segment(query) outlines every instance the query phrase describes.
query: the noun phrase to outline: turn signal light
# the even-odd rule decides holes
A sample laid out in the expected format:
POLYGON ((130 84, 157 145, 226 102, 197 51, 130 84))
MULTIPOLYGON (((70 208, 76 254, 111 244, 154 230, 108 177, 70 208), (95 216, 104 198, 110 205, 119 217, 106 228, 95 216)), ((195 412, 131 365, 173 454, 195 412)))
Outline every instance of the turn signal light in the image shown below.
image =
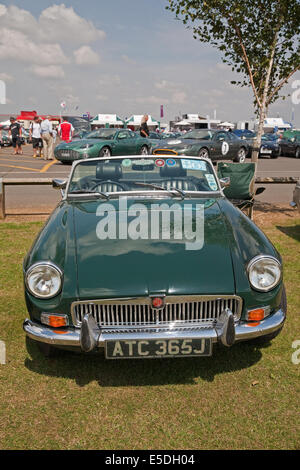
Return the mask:
POLYGON ((264 309, 260 308, 259 309, 255 309, 250 311, 248 311, 248 320, 251 321, 259 321, 263 320, 265 316, 265 312, 264 309))
POLYGON ((68 325, 68 319, 67 315, 54 314, 50 314, 42 313, 41 316, 41 322, 47 325, 55 328, 64 327, 68 325))

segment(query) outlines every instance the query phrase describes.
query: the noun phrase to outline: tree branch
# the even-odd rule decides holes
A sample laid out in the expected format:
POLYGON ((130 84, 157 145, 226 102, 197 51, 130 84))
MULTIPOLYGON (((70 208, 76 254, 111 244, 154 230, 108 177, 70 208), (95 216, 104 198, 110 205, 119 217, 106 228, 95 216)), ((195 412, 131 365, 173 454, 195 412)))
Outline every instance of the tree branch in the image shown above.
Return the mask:
POLYGON ((283 79, 282 80, 278 85, 277 84, 268 98, 267 103, 269 105, 273 97, 282 87, 289 79, 294 73, 300 69, 300 65, 299 65, 292 71, 291 71, 289 75, 283 79))
POLYGON ((258 95, 256 87, 255 87, 253 75, 251 68, 246 50, 243 42, 241 33, 239 28, 235 23, 231 16, 228 17, 228 22, 231 22, 237 34, 239 40, 240 46, 242 50, 243 56, 244 61, 247 67, 249 74, 250 81, 256 100, 259 107, 261 107, 261 102, 258 95))

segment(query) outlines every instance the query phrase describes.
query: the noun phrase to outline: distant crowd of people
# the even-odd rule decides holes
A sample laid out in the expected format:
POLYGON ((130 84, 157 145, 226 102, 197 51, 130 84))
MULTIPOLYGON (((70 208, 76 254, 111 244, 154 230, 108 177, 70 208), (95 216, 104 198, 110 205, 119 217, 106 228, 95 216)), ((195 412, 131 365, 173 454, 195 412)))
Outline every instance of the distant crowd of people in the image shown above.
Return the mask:
MULTIPOLYGON (((63 117, 61 122, 58 126, 54 126, 49 115, 44 120, 38 116, 35 116, 33 121, 30 125, 29 130, 29 142, 32 143, 33 151, 33 157, 35 158, 39 157, 45 160, 54 160, 54 147, 56 142, 57 134, 61 140, 67 142, 67 143, 71 141, 74 133, 74 128, 71 123, 68 122, 67 118, 63 117)), ((23 155, 22 146, 22 127, 15 117, 10 117, 10 124, 8 128, 8 134, 11 140, 12 146, 14 150, 13 155, 23 155)), ((2 133, 0 129, 0 140, 2 144, 2 133)))

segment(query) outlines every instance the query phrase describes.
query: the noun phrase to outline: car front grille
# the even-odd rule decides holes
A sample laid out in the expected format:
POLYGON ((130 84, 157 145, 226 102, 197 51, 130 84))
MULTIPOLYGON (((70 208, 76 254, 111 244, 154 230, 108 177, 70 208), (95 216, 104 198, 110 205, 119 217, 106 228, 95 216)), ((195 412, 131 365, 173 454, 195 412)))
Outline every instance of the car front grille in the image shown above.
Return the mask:
POLYGON ((157 150, 153 150, 153 154, 156 155, 177 155, 177 152, 175 150, 169 149, 155 149, 157 150))
POLYGON ((64 160, 73 160, 82 158, 78 152, 74 150, 68 149, 58 149, 60 150, 56 150, 55 153, 56 158, 64 160))
POLYGON ((225 308, 229 308, 233 313, 236 321, 240 318, 242 307, 242 299, 237 296, 166 296, 163 309, 156 309, 152 307, 150 298, 118 299, 103 300, 82 302, 74 302, 72 305, 72 316, 74 325, 80 327, 84 315, 90 313, 100 327, 135 327, 160 326, 169 326, 175 324, 179 326, 188 325, 194 325, 200 323, 212 323, 216 321, 225 308))

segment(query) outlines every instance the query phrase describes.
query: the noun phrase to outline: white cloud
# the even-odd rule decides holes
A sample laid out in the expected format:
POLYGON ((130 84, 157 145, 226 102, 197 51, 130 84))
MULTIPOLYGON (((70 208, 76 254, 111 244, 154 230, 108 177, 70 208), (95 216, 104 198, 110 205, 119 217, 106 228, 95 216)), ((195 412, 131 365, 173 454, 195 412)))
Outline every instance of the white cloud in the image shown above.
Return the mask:
POLYGON ((95 65, 99 64, 100 60, 99 56, 96 52, 92 50, 90 46, 83 46, 78 49, 78 50, 74 51, 74 53, 75 61, 77 65, 95 65))
POLYGON ((53 65, 47 66, 43 66, 35 65, 30 69, 34 75, 35 75, 41 78, 62 79, 66 76, 63 69, 61 66, 53 65))
POLYGON ((0 3, 0 27, 12 29, 16 31, 20 31, 31 35, 31 37, 35 37, 35 36, 38 31, 38 23, 34 16, 30 12, 20 8, 13 6, 6 7, 0 3))
POLYGON ((104 31, 96 28, 93 23, 79 16, 72 7, 68 8, 63 4, 59 5, 54 5, 42 11, 42 12, 39 18, 39 25, 41 29, 41 32, 44 38, 50 40, 62 40, 74 43, 88 43, 105 38, 106 35, 104 31))
POLYGON ((44 65, 51 64, 60 64, 67 63, 68 61, 59 44, 39 44, 41 43, 31 41, 23 32, 17 31, 8 28, 4 28, 1 30, 0 41, 0 59, 13 59, 18 61, 44 65))

